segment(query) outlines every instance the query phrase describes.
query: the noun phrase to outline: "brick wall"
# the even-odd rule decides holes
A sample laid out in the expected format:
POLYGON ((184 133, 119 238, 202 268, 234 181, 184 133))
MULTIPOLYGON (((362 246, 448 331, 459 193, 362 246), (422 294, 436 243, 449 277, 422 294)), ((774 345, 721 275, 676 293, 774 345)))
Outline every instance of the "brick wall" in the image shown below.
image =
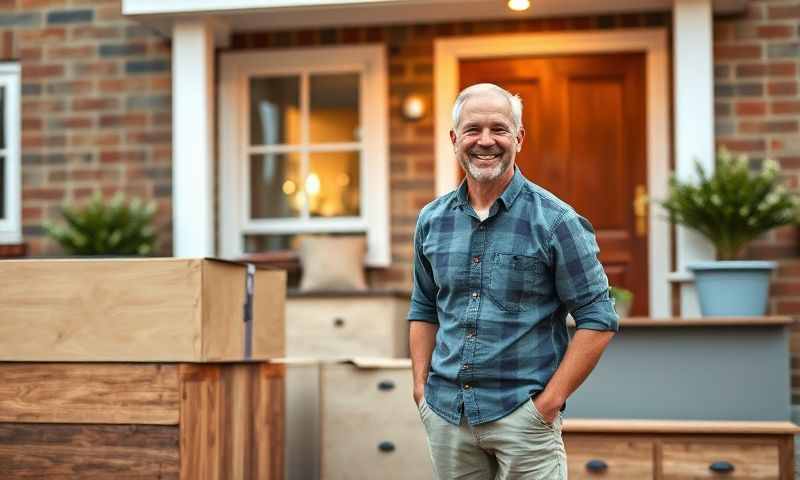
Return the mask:
POLYGON ((122 18, 120 0, 0 0, 0 55, 4 61, 19 60, 22 68, 22 159, 23 235, 30 255, 57 254, 58 246, 43 235, 42 220, 59 218, 59 206, 65 202, 81 202, 95 190, 100 190, 107 197, 118 191, 148 199, 155 199, 158 203, 157 226, 160 236, 159 249, 162 254, 171 254, 171 89, 169 41, 136 23, 122 18))
POLYGON ((669 25, 668 14, 656 13, 544 19, 531 19, 511 21, 448 23, 428 25, 400 26, 269 32, 253 32, 234 34, 231 46, 232 50, 275 48, 302 46, 372 43, 385 43, 388 48, 390 119, 390 187, 392 264, 389 269, 371 271, 371 285, 383 287, 406 287, 410 286, 411 241, 417 215, 422 207, 434 198, 434 132, 432 111, 433 99, 433 62, 434 40, 439 37, 527 32, 622 28, 669 25), (404 119, 401 112, 401 101, 410 93, 420 94, 428 105, 428 114, 419 121, 411 122, 404 119))

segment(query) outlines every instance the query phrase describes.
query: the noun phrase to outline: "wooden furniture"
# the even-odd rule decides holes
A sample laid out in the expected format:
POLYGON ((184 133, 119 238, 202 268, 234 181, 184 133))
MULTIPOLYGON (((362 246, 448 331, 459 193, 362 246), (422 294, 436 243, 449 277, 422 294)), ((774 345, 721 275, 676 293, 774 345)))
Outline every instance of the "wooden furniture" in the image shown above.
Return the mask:
POLYGON ((322 364, 320 374, 321 480, 349 479, 353 480, 382 478, 382 480, 429 479, 433 477, 424 428, 412 399, 412 380, 409 359, 379 360, 355 360, 349 363, 322 364))
POLYGON ((794 434, 800 432, 800 428, 789 422, 748 422, 686 421, 606 420, 566 419, 562 430, 567 451, 569 479, 587 479, 606 478, 618 480, 634 479, 685 480, 705 478, 790 480, 794 478, 794 434))
POLYGON ((286 325, 287 357, 310 357, 318 359, 335 359, 350 358, 354 356, 395 358, 408 357, 408 323, 406 319, 409 306, 409 293, 404 291, 382 290, 373 290, 362 292, 307 292, 289 291, 286 307, 286 325))
POLYGON ((203 480, 222 479, 283 479, 284 391, 284 366, 265 363, 200 364, 143 363, 0 363, 0 473, 1 478, 106 479, 110 478, 203 480))
POLYGON ((247 294, 248 268, 243 264, 207 259, 167 258, 127 259, 58 259, 12 260, 0 262, 0 360, 21 361, 167 361, 176 362, 235 361, 244 359, 263 360, 285 356, 284 331, 285 272, 274 270, 256 270, 252 272, 253 284, 252 295, 247 294))

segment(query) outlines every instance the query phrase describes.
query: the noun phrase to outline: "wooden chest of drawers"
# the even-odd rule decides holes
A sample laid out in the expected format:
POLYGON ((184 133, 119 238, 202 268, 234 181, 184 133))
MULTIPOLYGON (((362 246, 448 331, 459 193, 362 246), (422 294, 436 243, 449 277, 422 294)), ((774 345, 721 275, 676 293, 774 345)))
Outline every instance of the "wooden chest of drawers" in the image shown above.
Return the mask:
POLYGON ((408 312, 409 297, 407 292, 384 291, 359 292, 291 293, 286 304, 286 324, 287 358, 309 357, 319 359, 335 359, 350 358, 354 356, 396 358, 408 358, 408 323, 405 318, 408 312))
POLYGON ((590 479, 605 478, 619 480, 637 479, 686 480, 714 478, 760 480, 788 480, 794 478, 794 435, 800 428, 789 422, 764 422, 589 420, 572 419, 564 421, 564 439, 567 451, 570 479, 590 479))

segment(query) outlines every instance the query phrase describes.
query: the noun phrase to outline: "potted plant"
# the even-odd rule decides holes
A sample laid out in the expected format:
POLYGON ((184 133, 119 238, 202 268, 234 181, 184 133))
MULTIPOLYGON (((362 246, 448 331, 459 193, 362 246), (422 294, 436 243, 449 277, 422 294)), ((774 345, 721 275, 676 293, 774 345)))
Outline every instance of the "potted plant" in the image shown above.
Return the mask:
POLYGON ((615 286, 609 286, 609 292, 610 296, 614 302, 614 307, 617 314, 620 318, 628 317, 633 300, 633 293, 629 290, 615 286))
POLYGON ((46 221, 44 227, 48 235, 56 241, 68 255, 150 255, 155 251, 156 234, 152 224, 156 209, 155 202, 144 203, 137 197, 128 202, 121 193, 116 194, 109 202, 105 202, 97 191, 87 204, 80 208, 73 206, 63 206, 61 212, 66 223, 60 226, 46 221))
POLYGON ((780 181, 778 163, 766 159, 760 171, 751 171, 746 155, 735 156, 725 149, 720 149, 717 156, 715 172, 711 175, 696 161, 698 182, 681 182, 673 174, 669 182, 669 196, 662 204, 669 214, 671 222, 696 230, 712 242, 716 249, 717 261, 688 264, 687 268, 694 274, 702 315, 710 316, 762 315, 766 313, 770 275, 776 262, 738 260, 747 243, 776 227, 797 223, 799 207, 797 196, 787 191, 780 181))

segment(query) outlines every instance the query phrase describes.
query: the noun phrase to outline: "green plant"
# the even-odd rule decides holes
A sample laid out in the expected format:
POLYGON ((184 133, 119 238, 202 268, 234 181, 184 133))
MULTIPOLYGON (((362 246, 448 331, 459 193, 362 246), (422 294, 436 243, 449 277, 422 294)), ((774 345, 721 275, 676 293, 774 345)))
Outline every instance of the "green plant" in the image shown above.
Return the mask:
POLYGON ((152 224, 156 209, 155 201, 145 203, 136 197, 127 203, 123 194, 118 193, 107 203, 97 191, 87 204, 80 208, 73 206, 63 206, 60 211, 66 223, 60 226, 47 221, 44 226, 48 235, 57 241, 66 253, 76 255, 149 255, 155 250, 156 234, 152 224))
POLYGON ((698 231, 715 245, 718 260, 735 260, 747 243, 774 228, 797 223, 800 204, 796 195, 789 192, 781 183, 778 164, 771 160, 765 160, 761 171, 751 171, 747 157, 743 155, 735 157, 724 148, 718 152, 714 173, 709 176, 699 162, 695 162, 698 182, 682 182, 672 175, 669 181, 669 196, 662 204, 669 214, 670 221, 698 231))
POLYGON ((633 297, 633 293, 629 290, 620 287, 610 286, 609 289, 609 293, 610 297, 620 303, 630 302, 633 297))

